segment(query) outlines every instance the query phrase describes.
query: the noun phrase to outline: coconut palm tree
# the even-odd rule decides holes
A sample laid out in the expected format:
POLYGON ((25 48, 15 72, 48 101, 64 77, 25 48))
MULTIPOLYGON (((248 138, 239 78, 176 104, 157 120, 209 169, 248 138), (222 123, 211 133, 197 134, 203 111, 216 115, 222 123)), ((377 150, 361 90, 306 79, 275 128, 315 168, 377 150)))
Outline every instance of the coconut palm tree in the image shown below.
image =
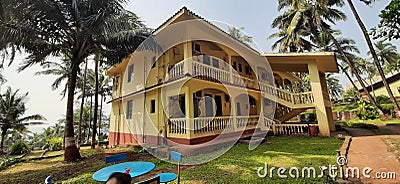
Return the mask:
MULTIPOLYGON (((374 65, 375 65, 385 87, 387 92, 388 93, 392 103, 393 103, 395 111, 396 111, 396 117, 400 117, 400 108, 387 81, 383 70, 379 61, 379 58, 373 46, 373 44, 369 36, 369 34, 356 9, 352 1, 353 0, 347 0, 347 2, 356 20, 356 21, 360 28, 362 32, 368 47, 371 55, 373 59, 374 65)), ((371 4, 370 3, 375 0, 360 0, 367 4, 371 4)))
POLYGON ((339 99, 344 92, 343 87, 340 83, 339 79, 338 79, 331 74, 327 74, 326 77, 327 85, 328 89, 328 93, 329 93, 331 99, 339 99))
POLYGON ((272 46, 273 50, 279 46, 279 51, 282 52, 288 51, 293 52, 311 51, 314 47, 313 43, 321 30, 315 24, 315 20, 327 27, 329 27, 328 23, 335 24, 336 21, 346 20, 346 15, 342 12, 334 8, 343 6, 343 0, 336 0, 324 1, 325 3, 323 7, 318 3, 313 3, 307 0, 278 0, 278 10, 288 9, 283 14, 274 19, 272 26, 274 28, 278 28, 280 31, 271 35, 268 39, 279 38, 272 46), (322 18, 317 19, 316 14, 323 15, 322 18))
MULTIPOLYGON (((388 42, 380 41, 379 41, 374 44, 376 52, 377 55, 381 65, 383 66, 384 70, 392 73, 393 75, 393 71, 398 71, 399 69, 398 62, 397 64, 398 60, 397 47, 392 44, 388 42)), ((370 51, 366 53, 370 55, 371 55, 371 52, 370 51)))
POLYGON ((78 72, 80 69, 80 65, 87 57, 96 53, 100 53, 106 57, 108 63, 115 63, 119 62, 136 48, 145 38, 148 34, 143 34, 143 30, 148 31, 143 25, 138 23, 138 19, 136 15, 124 9, 123 4, 126 0, 111 0, 107 1, 89 0, 71 0, 49 1, 40 0, 36 1, 24 0, 13 0, 14 10, 12 13, 12 21, 5 19, 0 19, 0 29, 3 35, 0 41, 0 50, 5 50, 11 47, 15 47, 27 53, 28 57, 20 69, 22 70, 35 64, 43 63, 48 56, 66 56, 70 63, 70 74, 68 79, 67 100, 67 107, 65 127, 65 135, 66 145, 64 159, 67 161, 75 160, 81 158, 79 151, 75 143, 73 122, 74 102, 74 96, 78 72))
POLYGON ((62 100, 65 96, 68 88, 68 83, 65 82, 69 79, 70 69, 70 63, 67 59, 63 59, 61 63, 56 62, 52 61, 44 62, 40 64, 44 70, 36 72, 35 75, 53 75, 57 76, 57 77, 51 86, 52 90, 56 90, 61 86, 63 86, 62 90, 60 94, 62 96, 62 100))
POLYGON ((286 29, 290 32, 300 25, 305 25, 306 29, 309 32, 311 40, 315 41, 319 32, 325 32, 333 42, 336 47, 346 63, 354 74, 374 107, 377 110, 381 117, 385 116, 372 97, 368 92, 362 78, 359 74, 355 67, 353 62, 350 57, 348 57, 337 40, 332 33, 331 26, 327 23, 335 24, 335 22, 347 19, 344 13, 334 8, 335 7, 342 7, 344 4, 343 0, 318 1, 296 0, 281 0, 277 2, 279 2, 278 9, 289 8, 289 11, 294 11, 299 16, 295 16, 291 19, 287 20, 288 23, 279 23, 286 29), (304 15, 308 16, 307 19, 303 18, 298 18, 304 15), (301 20, 307 20, 305 22, 301 20))
POLYGON ((37 114, 26 116, 24 116, 26 109, 26 105, 25 107, 26 100, 28 93, 22 95, 18 94, 19 90, 13 91, 9 86, 3 95, 1 95, 0 100, 0 129, 1 133, 0 152, 3 151, 3 146, 6 136, 8 129, 20 130, 24 130, 26 125, 35 124, 42 124, 41 120, 46 120, 42 115, 37 114))
MULTIPOLYGON (((340 54, 337 47, 336 46, 333 42, 331 38, 324 32, 320 32, 316 40, 315 41, 315 49, 319 51, 331 51, 336 53, 339 60, 343 61, 344 63, 344 59, 340 54)), ((354 58, 356 53, 360 53, 356 45, 354 40, 346 38, 338 37, 337 40, 347 57, 351 57, 354 58)), ((349 73, 346 67, 339 63, 338 65, 340 69, 341 72, 345 74, 348 79, 355 89, 357 89, 357 87, 354 82, 349 73)), ((341 32, 338 30, 332 30, 332 34, 335 35, 340 36, 341 32)))

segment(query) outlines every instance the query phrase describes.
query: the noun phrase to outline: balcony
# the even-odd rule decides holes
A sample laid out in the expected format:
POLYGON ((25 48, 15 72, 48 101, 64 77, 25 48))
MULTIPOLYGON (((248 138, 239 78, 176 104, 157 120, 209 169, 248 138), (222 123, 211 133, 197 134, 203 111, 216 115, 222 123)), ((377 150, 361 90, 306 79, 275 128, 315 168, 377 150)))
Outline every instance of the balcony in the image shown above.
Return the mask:
MULTIPOLYGON (((247 130, 253 129, 257 128, 257 125, 259 121, 259 115, 251 115, 249 116, 231 116, 209 117, 199 117, 191 119, 187 118, 170 118, 168 126, 168 137, 183 138, 190 139, 209 136, 222 134, 220 133, 229 133, 247 130)), ((262 125, 270 125, 267 121, 262 125)))
MULTIPOLYGON (((254 89, 258 89, 257 81, 248 77, 232 73, 231 73, 229 68, 225 69, 220 68, 199 62, 205 56, 198 56, 192 59, 188 59, 175 64, 173 68, 170 69, 167 76, 165 81, 169 82, 175 80, 180 79, 186 76, 190 76, 204 80, 216 82, 243 87, 253 88, 254 89)), ((216 59, 220 61, 221 59, 210 56, 210 60, 216 59)), ((221 63, 217 65, 223 65, 221 63)), ((228 65, 226 62, 224 65, 228 65)))
MULTIPOLYGON (((169 73, 166 78, 167 83, 168 82, 182 78, 186 76, 190 76, 204 80, 212 81, 235 86, 251 88, 252 89, 261 90, 266 98, 272 99, 281 104, 291 108, 309 108, 314 107, 314 96, 312 91, 299 93, 293 93, 276 87, 265 82, 259 82, 255 80, 248 77, 232 73, 228 69, 228 71, 196 61, 195 59, 187 59, 176 64, 170 69, 169 73)), ((200 58, 201 56, 197 57, 200 58)))

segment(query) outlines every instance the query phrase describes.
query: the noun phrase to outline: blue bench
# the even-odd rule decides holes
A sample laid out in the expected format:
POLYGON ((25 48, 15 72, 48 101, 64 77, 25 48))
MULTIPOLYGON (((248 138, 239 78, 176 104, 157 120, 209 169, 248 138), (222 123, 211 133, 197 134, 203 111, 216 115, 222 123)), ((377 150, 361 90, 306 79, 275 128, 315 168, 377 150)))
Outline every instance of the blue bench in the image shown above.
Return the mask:
POLYGON ((108 156, 105 158, 105 162, 106 164, 119 162, 120 161, 125 161, 127 159, 126 154, 127 153, 121 153, 123 154, 111 155, 113 156, 108 156))

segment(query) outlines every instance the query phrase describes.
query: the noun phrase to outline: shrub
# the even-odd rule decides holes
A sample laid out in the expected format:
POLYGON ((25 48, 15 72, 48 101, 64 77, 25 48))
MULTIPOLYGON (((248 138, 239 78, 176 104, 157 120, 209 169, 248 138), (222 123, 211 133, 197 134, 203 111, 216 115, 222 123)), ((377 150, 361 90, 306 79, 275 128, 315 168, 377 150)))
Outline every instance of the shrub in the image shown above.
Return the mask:
POLYGON ((18 162, 19 160, 14 157, 7 156, 4 156, 0 157, 0 170, 12 165, 18 162))
POLYGON ((62 149, 63 139, 60 137, 54 137, 50 138, 48 142, 49 142, 49 149, 52 151, 58 151, 62 149))
POLYGON ((9 147, 9 154, 12 155, 18 155, 25 154, 30 152, 30 148, 29 148, 28 144, 22 141, 18 141, 20 142, 17 142, 13 144, 9 147))
POLYGON ((361 99, 357 101, 357 106, 358 106, 355 112, 359 119, 364 120, 371 119, 375 119, 379 118, 379 115, 375 108, 372 106, 370 102, 366 100, 361 99))
POLYGON ((381 104, 379 105, 380 109, 384 112, 383 113, 387 115, 391 115, 391 110, 394 109, 394 105, 392 104, 381 104))
POLYGON ((379 95, 377 96, 376 97, 376 101, 378 104, 382 104, 389 103, 391 102, 389 97, 385 95, 379 95))

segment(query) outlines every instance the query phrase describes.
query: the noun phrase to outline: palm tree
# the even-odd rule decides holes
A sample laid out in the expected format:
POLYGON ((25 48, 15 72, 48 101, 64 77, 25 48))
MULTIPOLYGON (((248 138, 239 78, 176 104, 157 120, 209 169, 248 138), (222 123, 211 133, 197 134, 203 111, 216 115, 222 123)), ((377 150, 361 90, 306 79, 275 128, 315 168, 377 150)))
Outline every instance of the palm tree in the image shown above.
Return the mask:
POLYGON ((332 76, 332 74, 327 74, 326 77, 327 85, 328 89, 328 93, 329 93, 331 99, 339 99, 343 93, 344 92, 343 87, 340 83, 339 79, 336 79, 338 78, 332 76))
MULTIPOLYGON (((367 44, 371 55, 372 55, 373 61, 381 78, 383 83, 390 98, 394 106, 394 108, 396 112, 396 118, 400 117, 400 108, 387 81, 384 73, 380 63, 379 64, 379 59, 377 53, 376 53, 371 40, 369 36, 369 34, 356 9, 355 8, 354 3, 353 5, 352 0, 347 0, 347 2, 362 32, 367 44)), ((362 0, 363 2, 367 4, 371 3, 371 0, 367 1, 362 0)))
POLYGON ((57 90, 62 84, 63 88, 60 94, 63 98, 65 97, 68 87, 68 83, 63 84, 63 82, 67 81, 69 77, 70 71, 70 65, 71 63, 67 60, 69 59, 63 59, 61 63, 53 62, 54 61, 44 62, 40 64, 45 70, 36 72, 35 75, 53 75, 57 76, 57 77, 51 86, 52 90, 57 90))
POLYGON ((279 52, 284 52, 288 51, 293 52, 298 52, 311 51, 314 47, 313 43, 317 38, 320 31, 315 23, 316 19, 321 24, 329 28, 328 22, 334 24, 338 21, 342 20, 346 20, 346 15, 342 12, 334 8, 343 6, 343 0, 336 0, 324 1, 326 6, 321 6, 320 3, 313 3, 307 0, 278 0, 278 11, 287 8, 288 10, 274 20, 272 24, 272 28, 278 28, 280 31, 271 35, 268 39, 276 38, 280 38, 272 45, 273 50, 279 46, 279 52), (321 19, 315 15, 323 15, 321 19))
POLYGON ((98 126, 99 130, 98 131, 98 135, 99 145, 100 143, 100 138, 101 124, 103 117, 102 110, 103 112, 103 102, 108 98, 106 97, 111 96, 112 91, 111 78, 106 75, 106 68, 100 68, 99 77, 99 82, 98 86, 99 90, 98 93, 100 96, 100 106, 98 126))
POLYGON ((78 147, 79 145, 79 148, 82 141, 82 128, 83 114, 83 110, 85 101, 86 85, 87 69, 88 63, 86 59, 85 64, 84 75, 83 79, 83 83, 82 85, 78 85, 82 91, 81 99, 80 110, 79 120, 78 131, 78 147))
POLYGON ((313 46, 310 40, 310 34, 309 27, 307 24, 307 19, 308 19, 306 11, 307 11, 305 2, 301 2, 301 0, 278 0, 279 4, 278 9, 280 11, 285 8, 289 7, 289 9, 281 15, 274 19, 272 24, 272 28, 278 28, 279 31, 269 36, 268 39, 273 39, 278 38, 278 40, 270 47, 274 50, 278 48, 278 52, 298 52, 311 51, 313 46))
POLYGON ((28 93, 21 95, 18 94, 19 90, 13 91, 9 86, 5 93, 1 95, 0 102, 0 129, 1 133, 0 152, 3 151, 3 145, 8 129, 20 130, 24 130, 26 125, 35 124, 39 124, 43 123, 39 121, 33 122, 28 121, 35 120, 46 120, 42 115, 37 114, 26 116, 22 116, 26 113, 26 108, 25 104, 28 93))
MULTIPOLYGON (((320 32, 316 40, 315 41, 315 46, 318 51, 331 51, 336 53, 339 60, 344 61, 344 59, 340 54, 340 53, 338 49, 330 37, 324 32, 320 32)), ((339 37, 337 40, 347 57, 351 57, 353 58, 356 56, 352 53, 359 53, 359 51, 356 45, 355 46, 355 41, 351 39, 339 37)), ((357 87, 354 82, 349 73, 348 72, 346 67, 339 63, 338 65, 340 69, 340 71, 344 73, 348 79, 355 89, 357 89, 357 87)), ((337 30, 332 30, 331 34, 339 36, 341 35, 341 32, 337 30)), ((359 93, 358 91, 355 92, 359 93)))
POLYGON ((288 6, 289 10, 287 11, 295 11, 297 16, 293 16, 293 18, 286 21, 286 23, 279 23, 280 25, 284 25, 280 29, 284 28, 290 32, 294 32, 291 30, 297 30, 294 28, 304 25, 306 31, 308 31, 310 35, 310 39, 315 41, 319 32, 325 32, 333 42, 336 47, 346 63, 354 74, 374 107, 382 117, 384 116, 383 112, 379 108, 374 100, 367 90, 363 81, 361 77, 355 67, 353 63, 342 48, 340 44, 333 35, 330 26, 327 22, 333 24, 337 21, 343 20, 347 19, 344 13, 331 7, 342 7, 344 4, 343 0, 317 1, 312 2, 305 0, 279 0, 279 5, 278 9, 282 9, 288 6), (308 18, 300 18, 304 16, 308 18))
MULTIPOLYGON (((380 63, 384 68, 386 71, 390 71, 393 75, 393 71, 398 71, 399 69, 398 62, 397 64, 398 59, 397 48, 392 44, 387 42, 381 41, 378 42, 374 44, 375 46, 376 53, 379 59, 380 63)), ((371 53, 369 50, 368 54, 370 55, 371 53)))
POLYGON ((99 85, 99 81, 98 76, 99 68, 100 56, 97 52, 97 54, 95 54, 94 62, 95 60, 95 70, 94 77, 95 81, 94 86, 94 110, 92 130, 92 134, 91 149, 94 149, 96 144, 97 121, 98 119, 98 103, 99 85))
POLYGON ((22 70, 32 65, 44 62, 48 56, 66 56, 70 63, 70 74, 68 79, 67 100, 67 107, 65 127, 65 135, 66 145, 64 159, 67 161, 75 160, 81 158, 79 151, 75 143, 73 122, 74 102, 74 96, 78 71, 80 65, 87 57, 96 53, 102 53, 110 64, 119 62, 130 53, 145 39, 145 35, 142 30, 148 31, 142 24, 138 24, 137 16, 131 12, 125 10, 122 4, 126 2, 125 0, 111 0, 107 1, 89 0, 85 1, 79 0, 73 0, 47 1, 41 0, 35 1, 25 0, 13 1, 15 10, 12 15, 12 20, 0 19, 0 29, 3 35, 0 42, 1 50, 5 50, 11 47, 15 47, 26 52, 29 56, 20 69, 22 70))

